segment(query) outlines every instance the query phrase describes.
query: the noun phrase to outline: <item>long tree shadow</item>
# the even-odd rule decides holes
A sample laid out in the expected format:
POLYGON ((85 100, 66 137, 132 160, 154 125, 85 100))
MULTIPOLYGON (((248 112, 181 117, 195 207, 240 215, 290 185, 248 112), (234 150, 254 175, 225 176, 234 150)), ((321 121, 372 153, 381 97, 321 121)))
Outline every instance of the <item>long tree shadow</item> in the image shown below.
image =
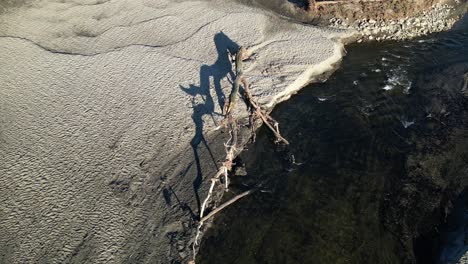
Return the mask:
POLYGON ((217 98, 220 109, 224 108, 224 94, 222 90, 221 82, 223 78, 228 77, 232 80, 235 78, 228 52, 234 54, 239 49, 238 45, 222 32, 218 32, 214 37, 214 41, 218 55, 218 57, 214 64, 210 65, 202 65, 200 68, 200 81, 198 86, 192 84, 187 88, 180 86, 183 91, 192 96, 192 103, 193 111, 192 118, 196 128, 195 133, 191 141, 191 146, 193 150, 196 166, 197 174, 193 182, 193 186, 199 213, 201 208, 201 203, 198 191, 201 185, 203 177, 199 153, 199 146, 201 142, 208 151, 214 164, 217 167, 216 161, 203 134, 203 117, 209 114, 215 123, 215 115, 221 115, 221 113, 215 113, 215 104, 210 92, 210 79, 213 79, 213 85, 217 98), (201 102, 197 102, 197 97, 201 97, 201 102))

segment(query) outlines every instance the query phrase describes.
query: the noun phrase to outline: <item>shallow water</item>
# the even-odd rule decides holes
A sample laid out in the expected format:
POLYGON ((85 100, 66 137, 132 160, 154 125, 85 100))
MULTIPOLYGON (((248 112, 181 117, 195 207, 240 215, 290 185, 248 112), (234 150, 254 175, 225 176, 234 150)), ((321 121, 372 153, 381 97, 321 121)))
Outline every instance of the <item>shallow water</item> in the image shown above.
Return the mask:
MULTIPOLYGON (((399 179, 406 169, 405 161, 410 153, 414 153, 419 137, 428 141, 437 139, 427 137, 425 120, 432 109, 428 108, 422 76, 432 72, 436 73, 450 65, 468 62, 468 29, 466 21, 452 31, 410 41, 360 44, 351 45, 340 69, 324 83, 310 85, 274 110, 273 116, 280 123, 283 134, 291 143, 290 148, 276 147, 271 143, 271 135, 262 128, 256 140, 241 157, 249 175, 235 178, 232 189, 236 192, 262 184, 262 190, 234 205, 215 220, 215 226, 204 239, 199 263, 401 263, 410 253, 402 251, 402 238, 384 223, 389 196, 389 185, 399 179)), ((435 263, 441 252, 429 252, 424 260, 430 259, 435 263)), ((421 257, 416 256, 421 263, 421 257)))

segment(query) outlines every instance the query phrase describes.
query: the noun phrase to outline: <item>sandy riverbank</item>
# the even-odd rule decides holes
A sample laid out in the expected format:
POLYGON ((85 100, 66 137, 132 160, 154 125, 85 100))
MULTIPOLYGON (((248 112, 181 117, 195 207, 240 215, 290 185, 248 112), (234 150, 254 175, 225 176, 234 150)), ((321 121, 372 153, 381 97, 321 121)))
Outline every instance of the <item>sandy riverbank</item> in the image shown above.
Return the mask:
MULTIPOLYGON (((198 214, 197 195, 203 197, 205 179, 215 170, 223 149, 219 133, 211 132, 219 120, 223 102, 231 87, 232 73, 226 50, 235 50, 239 45, 251 47, 257 54, 255 61, 247 64, 246 75, 252 85, 252 92, 263 105, 270 107, 285 99, 322 73, 332 70, 343 54, 343 46, 338 39, 348 36, 343 32, 290 23, 267 12, 225 1, 106 1, 99 0, 77 1, 58 1, 42 0, 2 9, 0 35, 0 147, 0 263, 166 263, 187 258, 193 229, 192 214, 198 214)), ((245 110, 239 106, 238 116, 246 115, 245 110)))

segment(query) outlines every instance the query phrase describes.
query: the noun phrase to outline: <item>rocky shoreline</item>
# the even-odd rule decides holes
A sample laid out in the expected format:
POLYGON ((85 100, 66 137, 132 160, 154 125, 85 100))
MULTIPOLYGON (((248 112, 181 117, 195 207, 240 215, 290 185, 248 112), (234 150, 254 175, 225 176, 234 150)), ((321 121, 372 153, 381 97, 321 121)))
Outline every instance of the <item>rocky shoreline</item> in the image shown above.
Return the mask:
POLYGON ((352 22, 338 18, 331 18, 329 21, 331 27, 358 31, 359 35, 357 41, 358 43, 364 41, 370 41, 399 40, 410 39, 436 32, 448 30, 458 21, 460 16, 456 15, 457 7, 449 4, 435 4, 431 9, 419 13, 414 16, 397 19, 385 20, 363 19, 352 22))

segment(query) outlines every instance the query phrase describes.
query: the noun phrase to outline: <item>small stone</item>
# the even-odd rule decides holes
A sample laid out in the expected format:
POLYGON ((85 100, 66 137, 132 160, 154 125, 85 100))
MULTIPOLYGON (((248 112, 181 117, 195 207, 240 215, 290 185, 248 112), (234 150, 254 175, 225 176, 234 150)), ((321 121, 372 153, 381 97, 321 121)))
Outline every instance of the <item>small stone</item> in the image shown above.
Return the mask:
POLYGON ((184 259, 188 256, 187 253, 183 252, 179 252, 180 257, 183 259, 184 259))
POLYGON ((235 169, 235 175, 238 176, 244 176, 248 175, 248 174, 245 167, 243 166, 236 166, 235 169))

